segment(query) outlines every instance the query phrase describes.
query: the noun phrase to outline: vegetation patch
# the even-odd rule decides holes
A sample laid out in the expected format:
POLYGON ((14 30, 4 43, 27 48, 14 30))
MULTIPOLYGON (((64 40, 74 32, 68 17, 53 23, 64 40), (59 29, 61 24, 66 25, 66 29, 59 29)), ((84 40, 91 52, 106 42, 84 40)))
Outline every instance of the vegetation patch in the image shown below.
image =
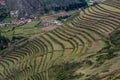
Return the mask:
POLYGON ((78 75, 74 75, 74 72, 81 67, 81 63, 75 62, 71 63, 64 63, 60 65, 57 65, 51 68, 50 70, 50 74, 49 75, 51 79, 56 80, 74 80, 74 79, 82 77, 84 74, 82 74, 82 73, 78 75))

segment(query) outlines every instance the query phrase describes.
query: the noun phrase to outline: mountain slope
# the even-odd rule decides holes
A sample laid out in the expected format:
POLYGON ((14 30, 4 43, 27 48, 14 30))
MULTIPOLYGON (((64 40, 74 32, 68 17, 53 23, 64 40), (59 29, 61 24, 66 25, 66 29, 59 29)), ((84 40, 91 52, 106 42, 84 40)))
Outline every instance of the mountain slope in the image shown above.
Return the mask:
POLYGON ((119 1, 111 0, 109 0, 104 3, 88 8, 83 11, 81 11, 79 15, 64 23, 64 26, 59 27, 56 29, 52 31, 45 33, 34 38, 29 39, 15 44, 9 48, 5 50, 0 53, 1 56, 0 61, 0 79, 3 80, 9 80, 7 79, 16 80, 115 80, 120 79, 120 64, 119 66, 120 58, 119 46, 115 45, 115 44, 119 44, 119 37, 120 19, 119 21, 120 15, 120 9, 119 4, 118 6, 119 1), (112 38, 113 40, 110 39, 112 38))

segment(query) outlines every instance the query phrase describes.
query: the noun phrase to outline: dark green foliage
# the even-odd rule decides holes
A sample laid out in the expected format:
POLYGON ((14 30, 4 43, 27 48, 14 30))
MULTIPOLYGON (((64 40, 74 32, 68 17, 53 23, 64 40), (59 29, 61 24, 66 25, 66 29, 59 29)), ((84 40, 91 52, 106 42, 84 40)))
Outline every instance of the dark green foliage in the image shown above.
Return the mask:
POLYGON ((42 22, 40 22, 34 26, 37 28, 39 28, 43 25, 42 22))
POLYGON ((120 30, 119 29, 117 30, 112 33, 111 32, 110 39, 111 43, 115 45, 118 45, 120 42, 120 30))
POLYGON ((84 80, 98 80, 99 78, 99 76, 97 75, 89 75, 89 77, 84 80))
POLYGON ((29 16, 34 14, 35 16, 40 15, 46 13, 48 13, 52 11, 56 11, 65 10, 67 11, 77 9, 82 7, 86 7, 87 5, 86 1, 84 0, 20 0, 22 1, 14 0, 6 0, 6 5, 7 3, 6 7, 7 5, 8 10, 12 10, 13 11, 18 10, 19 12, 19 17, 25 16, 26 12, 28 15, 29 16))
POLYGON ((61 20, 60 21, 64 19, 71 17, 69 16, 61 16, 57 18, 57 20, 61 20))
POLYGON ((84 76, 84 74, 82 74, 82 73, 78 75, 74 75, 73 73, 82 66, 80 65, 82 64, 75 62, 73 63, 64 63, 61 65, 57 65, 53 67, 52 68, 50 71, 50 75, 48 75, 52 78, 50 79, 54 78, 54 80, 75 80, 73 79, 78 78, 84 76))
POLYGON ((0 51, 8 47, 8 43, 10 42, 9 39, 6 38, 0 34, 0 51))
POLYGON ((82 62, 84 63, 91 66, 91 65, 94 63, 90 60, 87 59, 82 62))
POLYGON ((97 52, 100 54, 102 55, 97 56, 96 63, 97 64, 93 67, 98 67, 102 65, 105 61, 113 58, 117 56, 116 52, 120 51, 120 33, 119 35, 120 31, 119 29, 111 33, 109 39, 108 37, 106 41, 105 41, 107 45, 107 46, 102 49, 99 51, 97 52), (102 54, 102 53, 106 53, 107 54, 102 54))
POLYGON ((96 63, 94 67, 98 67, 102 65, 105 61, 113 58, 117 56, 117 54, 112 53, 108 53, 106 54, 102 54, 98 56, 97 55, 96 63))
POLYGON ((87 6, 87 2, 86 4, 85 0, 81 0, 81 1, 71 3, 70 1, 68 2, 65 3, 67 4, 63 3, 63 5, 55 7, 54 10, 55 11, 64 10, 68 11, 76 9, 83 7, 85 8, 87 6))
POLYGON ((120 79, 120 75, 116 77, 112 80, 115 80, 120 79))
POLYGON ((6 9, 2 8, 0 8, 0 21, 4 20, 5 18, 9 16, 9 14, 6 9))
POLYGON ((108 72, 109 72, 109 68, 107 69, 102 71, 103 73, 108 72))

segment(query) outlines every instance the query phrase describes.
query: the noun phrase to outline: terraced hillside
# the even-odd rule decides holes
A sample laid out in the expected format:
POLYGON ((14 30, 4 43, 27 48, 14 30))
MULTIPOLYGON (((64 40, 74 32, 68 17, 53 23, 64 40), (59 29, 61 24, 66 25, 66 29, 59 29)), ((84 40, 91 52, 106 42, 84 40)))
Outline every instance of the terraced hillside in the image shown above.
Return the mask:
POLYGON ((117 36, 116 34, 120 34, 113 31, 119 30, 120 26, 120 9, 119 4, 120 6, 120 1, 118 0, 107 0, 107 1, 101 4, 88 8, 83 11, 81 11, 79 15, 66 22, 64 26, 59 27, 52 31, 45 33, 33 38, 19 42, 13 45, 9 48, 5 50, 0 53, 0 80, 120 80, 120 56, 119 51, 120 47, 112 44, 112 41, 118 41, 117 45, 118 43, 119 45, 119 35, 117 36), (110 39, 114 37, 114 33, 117 38, 110 39))

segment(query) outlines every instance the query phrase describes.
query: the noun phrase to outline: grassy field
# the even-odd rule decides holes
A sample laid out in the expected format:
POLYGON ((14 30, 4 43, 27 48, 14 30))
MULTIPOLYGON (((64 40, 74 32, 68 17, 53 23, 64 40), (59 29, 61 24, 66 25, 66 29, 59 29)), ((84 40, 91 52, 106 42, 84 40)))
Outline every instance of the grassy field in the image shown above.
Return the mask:
POLYGON ((1 28, 2 33, 1 34, 6 37, 10 39, 10 41, 12 37, 27 37, 28 38, 36 34, 42 33, 43 31, 39 28, 43 25, 38 23, 41 23, 38 21, 33 21, 33 22, 25 24, 22 24, 17 26, 15 25, 9 26, 5 28, 1 28))

